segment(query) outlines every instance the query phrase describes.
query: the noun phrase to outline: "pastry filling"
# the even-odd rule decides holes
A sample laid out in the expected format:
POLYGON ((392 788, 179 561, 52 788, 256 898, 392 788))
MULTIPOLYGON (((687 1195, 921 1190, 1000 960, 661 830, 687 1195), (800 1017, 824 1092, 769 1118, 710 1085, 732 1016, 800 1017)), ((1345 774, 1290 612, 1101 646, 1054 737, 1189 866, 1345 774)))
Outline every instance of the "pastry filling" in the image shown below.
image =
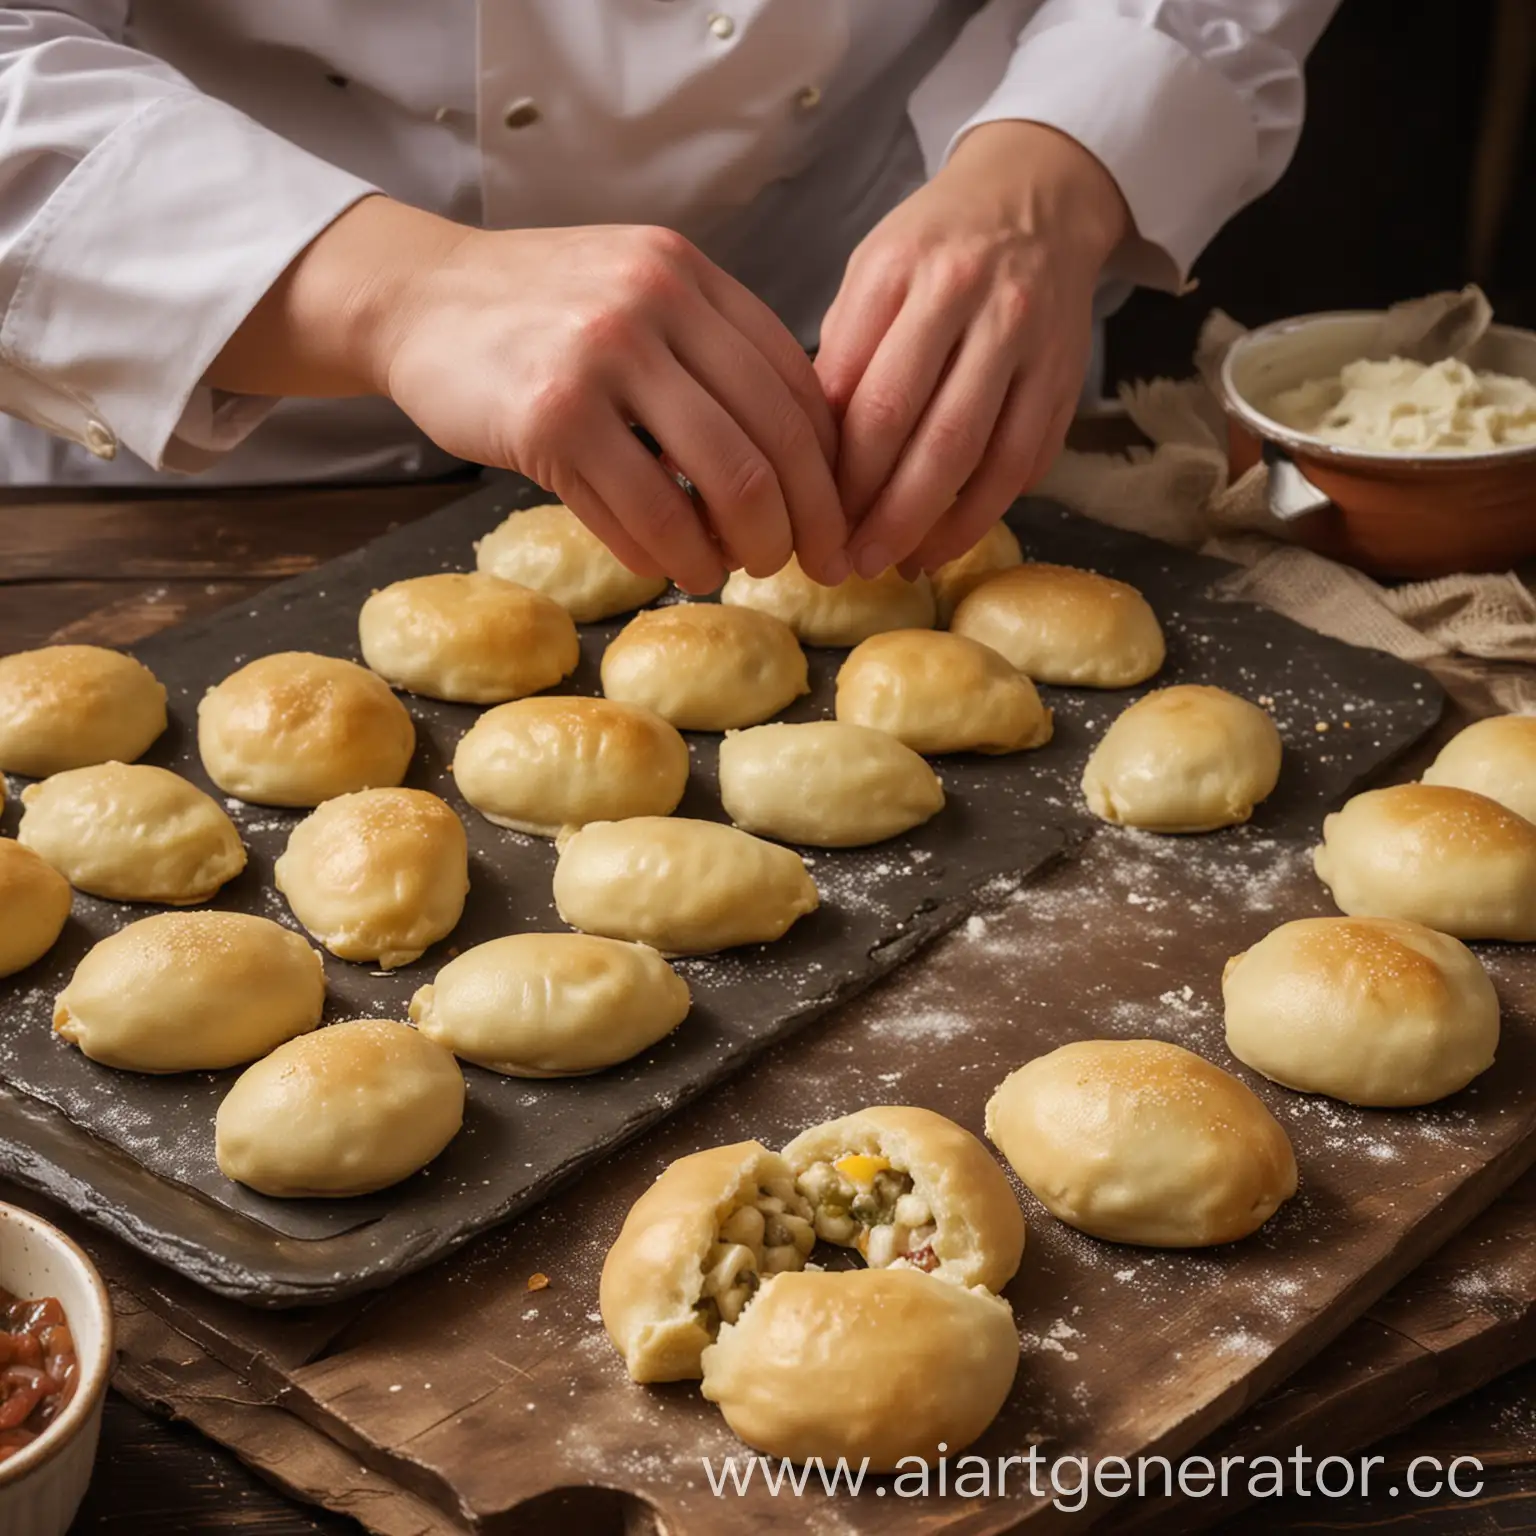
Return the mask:
POLYGON ((759 1188, 753 1202, 739 1206, 721 1223, 718 1234, 705 1259, 703 1287, 694 1311, 712 1338, 722 1323, 734 1323, 757 1289, 762 1276, 802 1269, 816 1241, 811 1207, 789 1180, 776 1180, 759 1188))
POLYGON ((932 1247, 937 1225, 927 1200, 915 1191, 913 1176, 876 1154, 852 1153, 830 1162, 816 1162, 797 1177, 797 1190, 811 1209, 815 1236, 839 1245, 855 1247, 872 1269, 901 1264, 931 1272, 940 1262, 932 1247))

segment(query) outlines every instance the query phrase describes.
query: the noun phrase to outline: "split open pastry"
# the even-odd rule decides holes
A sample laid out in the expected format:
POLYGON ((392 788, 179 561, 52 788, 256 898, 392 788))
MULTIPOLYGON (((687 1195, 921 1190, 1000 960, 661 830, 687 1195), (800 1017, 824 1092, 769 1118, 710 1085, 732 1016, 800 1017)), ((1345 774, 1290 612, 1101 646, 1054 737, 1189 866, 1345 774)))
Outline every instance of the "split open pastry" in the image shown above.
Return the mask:
POLYGON ((484 713, 459 742, 451 769, 463 797, 493 823, 524 833, 553 837, 561 828, 596 821, 671 814, 684 794, 691 766, 687 745, 675 728, 649 709, 605 699, 555 696, 511 702, 484 713))
POLYGON ((33 964, 46 953, 58 939, 71 912, 72 893, 68 881, 39 856, 12 839, 0 838, 0 977, 9 976, 33 964))
POLYGON ((874 634, 891 629, 933 627, 937 617, 932 586, 926 574, 909 582, 893 568, 870 580, 854 574, 832 588, 814 582, 793 558, 777 573, 760 579, 740 570, 732 573, 722 589, 721 602, 763 611, 783 621, 806 645, 834 647, 852 646, 874 634))
POLYGON ((304 808, 359 789, 398 784, 403 779, 415 748, 415 731, 408 711, 379 676, 347 660, 301 652, 283 652, 261 657, 232 673, 203 697, 198 710, 198 740, 203 766, 218 788, 247 802, 304 808))
POLYGON ((54 1005, 53 1029, 92 1059, 110 1066, 147 1073, 217 1070, 245 1063, 319 1024, 326 992, 321 957, 301 936, 267 919, 239 912, 165 912, 134 922, 98 942, 82 960, 54 1005))
POLYGON ((956 634, 930 630, 898 630, 871 637, 856 647, 843 664, 837 676, 836 719, 884 731, 915 751, 927 755, 974 751, 993 755, 1040 747, 1052 738, 1052 719, 1032 681, 989 647, 956 634))
POLYGON ((939 624, 948 625, 959 603, 982 582, 1001 571, 1021 564, 1024 557, 1018 540, 1005 522, 997 521, 969 551, 939 567, 931 577, 937 605, 939 624))
POLYGON ((1442 785, 1403 784, 1361 793, 1324 820, 1323 841, 1313 854, 1316 872, 1346 915, 1402 918, 1463 939, 1536 940, 1536 825, 1495 801, 1471 791, 1442 785))
POLYGON ((444 572, 398 581, 370 595, 358 616, 361 648, 368 665, 393 686, 427 697, 463 703, 494 704, 536 693, 552 686, 573 672, 580 658, 579 639, 571 615, 551 597, 478 570, 472 573, 444 572))
POLYGON ((573 933, 521 933, 479 944, 453 959, 411 998, 410 1017, 421 1032, 467 1061, 510 1076, 541 1078, 592 1073, 623 1061, 655 1044, 685 1019, 691 1006, 688 985, 656 951, 644 945, 573 933))
POLYGON ((304 927, 332 953, 345 960, 377 963, 386 970, 409 964, 458 925, 469 887, 467 841, 462 823, 447 803, 429 792, 400 788, 365 790, 326 801, 293 829, 283 854, 275 861, 272 880, 304 927))
POLYGON ((1288 922, 1227 963, 1223 976, 1227 1045, 1236 1058, 1275 1081, 1299 1091, 1320 1093, 1363 1106, 1396 1107, 1429 1104, 1460 1090, 1493 1063, 1500 1032, 1500 1008, 1493 984, 1476 956, 1457 940, 1416 923, 1393 919, 1326 917, 1288 922))
POLYGON ((243 1072, 219 1106, 215 1127, 216 1160, 225 1176, 267 1195, 282 1198, 347 1198, 389 1187, 419 1171, 440 1154, 462 1126, 465 1098, 464 1077, 452 1053, 401 1022, 359 1020, 335 1024, 289 1042, 243 1072))
POLYGON ((719 784, 722 804, 737 826, 749 832, 787 842, 820 847, 856 847, 892 838, 926 821, 944 807, 944 791, 932 768, 918 754, 884 731, 838 721, 818 721, 800 724, 774 723, 727 734, 719 750, 719 784))
POLYGON ((1281 1126, 1245 1084, 1191 1052, 1160 1040, 1077 1040, 1018 1067, 996 1090, 986 1108, 986 1132, 1033 1194, 1058 1220, 1100 1239, 1157 1247, 1199 1247, 1233 1242, 1254 1232, 1297 1190, 1297 1169, 1291 1146, 1281 1126))
POLYGON ((109 761, 132 762, 142 755, 167 727, 166 690, 149 669, 133 658, 106 648, 84 645, 57 645, 0 656, 0 770, 39 779, 66 770, 109 761))
POLYGON ((809 691, 807 660, 794 633, 781 620, 754 608, 702 602, 674 604, 637 614, 608 647, 600 664, 603 689, 609 698, 647 707, 681 730, 724 731, 765 722, 809 691))
POLYGON ((245 868, 247 854, 233 823, 218 803, 179 775, 151 765, 112 762, 62 772, 25 789, 18 839, 40 855, 80 891, 114 901, 189 905, 207 900, 245 868))
POLYGON ((476 545, 478 569, 542 593, 560 604, 577 623, 594 622, 638 608, 660 596, 669 584, 666 577, 643 576, 630 571, 564 504, 552 503, 514 512, 476 545))
POLYGON ((1425 784, 1456 787, 1485 795, 1530 821, 1536 822, 1536 715, 1503 715, 1474 721, 1450 740, 1422 776, 1425 784))

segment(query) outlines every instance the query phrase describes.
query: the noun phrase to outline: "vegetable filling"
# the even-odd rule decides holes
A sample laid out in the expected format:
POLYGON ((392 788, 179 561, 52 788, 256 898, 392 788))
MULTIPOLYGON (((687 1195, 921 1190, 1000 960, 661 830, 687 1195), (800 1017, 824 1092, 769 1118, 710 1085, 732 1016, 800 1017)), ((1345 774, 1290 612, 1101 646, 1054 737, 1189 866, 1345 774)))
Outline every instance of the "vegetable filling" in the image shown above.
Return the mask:
POLYGON ((871 1268, 884 1268, 898 1263, 930 1272, 940 1263, 932 1245, 937 1226, 927 1200, 916 1192, 912 1176, 876 1154, 852 1153, 830 1162, 815 1162, 798 1177, 797 1188, 812 1209, 815 1235, 827 1241, 856 1248, 871 1268))
POLYGON ((720 1225, 717 1239, 705 1258, 703 1287, 694 1311, 712 1338, 722 1323, 734 1323, 764 1276, 803 1268, 816 1240, 811 1207, 789 1180, 776 1180, 760 1187, 754 1200, 735 1209, 720 1225))

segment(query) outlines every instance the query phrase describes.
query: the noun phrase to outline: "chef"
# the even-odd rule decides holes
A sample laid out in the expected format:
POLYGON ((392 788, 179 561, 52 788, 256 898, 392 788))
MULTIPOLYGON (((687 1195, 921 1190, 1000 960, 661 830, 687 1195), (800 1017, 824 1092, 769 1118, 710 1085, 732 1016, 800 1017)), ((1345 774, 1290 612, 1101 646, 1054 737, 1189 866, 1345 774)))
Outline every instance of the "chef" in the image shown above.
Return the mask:
POLYGON ((519 470, 558 495, 628 563, 702 593, 734 566, 767 575, 794 551, 818 580, 934 566, 967 548, 1056 453, 1085 380, 1095 317, 1136 282, 1175 291, 1222 222, 1278 179, 1303 119, 1303 62, 1337 0, 431 0, 56 0, 0 7, 0 475, 14 483, 146 482, 193 471, 224 482, 425 477, 465 460, 519 470))

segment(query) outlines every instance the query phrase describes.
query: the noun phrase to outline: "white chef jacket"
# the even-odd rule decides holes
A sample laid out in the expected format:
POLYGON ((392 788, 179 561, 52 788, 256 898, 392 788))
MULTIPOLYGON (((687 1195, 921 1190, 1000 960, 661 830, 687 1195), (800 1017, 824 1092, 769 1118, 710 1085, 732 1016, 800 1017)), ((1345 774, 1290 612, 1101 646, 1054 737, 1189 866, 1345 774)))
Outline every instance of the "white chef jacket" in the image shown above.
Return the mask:
POLYGON ((213 390, 203 377, 225 342, 291 260, 344 209, 374 190, 468 223, 505 228, 624 222, 673 226, 759 294, 811 345, 853 247, 881 216, 937 169, 966 128, 999 118, 1044 122, 1085 144, 1114 175, 1137 226, 1116 276, 1173 289, 1222 222, 1278 178, 1294 149, 1303 113, 1302 61, 1338 0, 477 0, 55 0, 0 9, 0 412, 0 478, 16 483, 156 479, 160 471, 204 471, 224 481, 414 476, 451 463, 388 401, 276 401, 213 390))

